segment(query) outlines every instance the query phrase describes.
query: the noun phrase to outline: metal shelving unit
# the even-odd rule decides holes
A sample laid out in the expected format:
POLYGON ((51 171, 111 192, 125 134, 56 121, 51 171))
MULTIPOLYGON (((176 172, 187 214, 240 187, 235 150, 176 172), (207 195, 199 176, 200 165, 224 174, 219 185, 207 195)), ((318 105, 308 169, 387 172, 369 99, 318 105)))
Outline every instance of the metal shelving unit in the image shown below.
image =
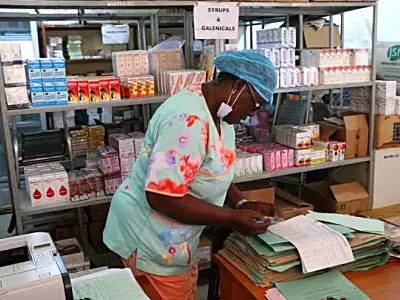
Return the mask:
MULTIPOLYGON (((19 188, 19 183, 14 155, 13 134, 10 130, 9 121, 13 121, 16 115, 33 114, 45 112, 64 112, 71 110, 132 105, 143 105, 144 119, 148 121, 150 116, 149 114, 148 105, 162 103, 168 97, 160 96, 141 99, 127 99, 118 101, 71 105, 56 106, 34 107, 28 109, 8 110, 4 90, 2 71, 0 67, 0 106, 7 159, 10 189, 16 218, 17 234, 23 233, 24 225, 24 217, 35 216, 40 214, 73 209, 77 209, 79 214, 79 208, 110 202, 111 196, 99 197, 84 201, 61 203, 56 203, 49 205, 31 206, 28 194, 19 188)), ((298 92, 308 92, 310 96, 313 91, 368 86, 372 88, 372 95, 369 134, 369 152, 371 156, 373 152, 374 114, 376 63, 375 52, 377 33, 377 2, 309 2, 305 3, 249 2, 242 2, 240 8, 240 16, 248 18, 261 19, 268 17, 287 17, 291 15, 299 15, 300 49, 303 49, 303 15, 330 16, 330 45, 333 45, 333 15, 342 14, 348 11, 369 7, 373 7, 374 19, 372 37, 372 67, 371 82, 355 83, 296 88, 277 89, 278 97, 277 107, 279 107, 281 95, 285 93, 298 92)), ((150 11, 152 34, 152 39, 156 42, 158 35, 159 13, 154 9, 161 8, 179 8, 184 9, 184 20, 186 44, 185 48, 187 67, 194 67, 193 50, 193 1, 62 1, 42 0, 38 1, 24 0, 16 0, 12 1, 0 0, 0 8, 22 8, 38 10, 75 8, 84 11, 88 9, 107 9, 108 15, 91 13, 75 15, 68 14, 66 19, 73 19, 82 20, 87 19, 112 20, 119 19, 118 14, 123 10, 144 9, 150 11), (109 12, 114 9, 115 14, 109 12)), ((327 162, 322 164, 305 167, 290 168, 248 176, 237 177, 234 181, 238 183, 296 174, 301 174, 312 171, 332 168, 361 163, 369 163, 369 191, 372 196, 373 175, 373 156, 369 157, 358 158, 335 162, 327 162)), ((43 15, 31 12, 17 14, 13 13, 10 17, 17 19, 41 20, 62 19, 62 15, 49 14, 43 15)), ((217 51, 223 51, 224 45, 221 41, 217 46, 217 51)), ((126 19, 129 13, 120 15, 120 19, 126 19)), ((145 46, 145 39, 143 38, 141 45, 145 46)), ((312 97, 308 97, 308 108, 312 97)), ((7 18, 5 14, 0 19, 7 18)), ((144 28, 143 21, 140 28, 144 28)), ((137 16, 138 11, 132 17, 137 16)), ((144 29, 139 32, 144 33, 144 29)))

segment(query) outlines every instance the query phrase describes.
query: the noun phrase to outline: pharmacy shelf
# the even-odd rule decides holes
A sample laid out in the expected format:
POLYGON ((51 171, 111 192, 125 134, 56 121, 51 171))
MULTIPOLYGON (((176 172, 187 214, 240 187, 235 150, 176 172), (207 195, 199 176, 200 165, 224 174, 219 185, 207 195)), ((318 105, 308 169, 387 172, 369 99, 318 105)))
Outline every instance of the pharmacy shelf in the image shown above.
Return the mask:
POLYGON ((89 63, 108 62, 110 62, 113 60, 109 57, 110 58, 105 58, 104 57, 100 58, 94 58, 76 59, 68 59, 64 61, 68 64, 72 64, 89 63))
POLYGON ((8 116, 15 116, 20 115, 33 114, 53 112, 59 112, 73 110, 78 110, 100 108, 107 108, 121 106, 141 105, 148 104, 159 104, 164 102, 169 96, 156 96, 154 97, 149 97, 128 99, 107 101, 108 102, 101 102, 82 104, 69 104, 65 105, 45 106, 32 107, 25 109, 8 110, 7 113, 8 116))
MULTIPOLYGON (((135 105, 152 104, 159 104, 164 102, 168 97, 164 95, 160 96, 151 97, 130 99, 116 100, 108 102, 103 102, 83 104, 73 104, 53 106, 48 106, 32 107, 25 109, 8 110, 7 112, 8 116, 13 116, 20 115, 41 113, 52 112, 57 112, 73 110, 78 110, 96 108, 101 108, 123 106, 135 105)), ((365 87, 372 86, 373 82, 365 82, 361 83, 336 84, 328 85, 324 85, 305 87, 281 88, 277 89, 275 93, 288 93, 299 92, 316 91, 325 90, 346 88, 365 87)))
POLYGON ((92 198, 88 200, 77 201, 73 202, 62 202, 32 206, 28 193, 24 190, 20 190, 20 207, 22 216, 28 216, 59 211, 73 209, 95 205, 107 203, 111 203, 112 196, 105 196, 92 198))
MULTIPOLYGON (((52 204, 45 204, 36 206, 32 206, 28 193, 24 190, 20 190, 21 216, 30 216, 40 214, 73 209, 107 203, 111 203, 112 196, 97 197, 87 200, 71 202, 60 202, 52 204)), ((248 176, 235 177, 234 182, 239 183, 253 181, 288 175, 298 174, 300 173, 325 169, 368 162, 371 160, 368 156, 364 158, 358 158, 335 162, 330 162, 304 167, 297 167, 282 169, 275 171, 248 176)))
POLYGON ((254 181, 271 178, 290 175, 298 174, 313 171, 326 169, 338 167, 355 164, 363 163, 371 161, 370 157, 364 157, 362 158, 357 158, 334 162, 329 162, 313 165, 302 167, 285 168, 274 171, 265 172, 258 174, 247 176, 243 176, 235 177, 234 183, 240 183, 254 181))
POLYGON ((317 91, 335 89, 349 88, 364 87, 369 87, 371 86, 375 83, 371 81, 367 81, 369 82, 353 83, 333 84, 327 85, 323 85, 304 87, 283 88, 280 88, 276 89, 275 93, 289 93, 298 92, 317 91))
MULTIPOLYGON (((241 15, 248 16, 266 16, 279 14, 290 15, 305 14, 322 15, 339 14, 348 11, 373 6, 375 2, 366 1, 362 2, 357 2, 293 2, 242 2, 240 5, 241 11, 241 15)), ((193 8, 193 1, 83 1, 79 0, 73 1, 61 1, 41 0, 37 1, 25 0, 15 0, 11 2, 6 0, 0 0, 0 7, 11 8, 65 8, 111 9, 134 8, 152 9, 157 8, 166 8, 170 7, 179 8, 193 8)), ((209 1, 212 2, 219 2, 217 1, 209 1)))

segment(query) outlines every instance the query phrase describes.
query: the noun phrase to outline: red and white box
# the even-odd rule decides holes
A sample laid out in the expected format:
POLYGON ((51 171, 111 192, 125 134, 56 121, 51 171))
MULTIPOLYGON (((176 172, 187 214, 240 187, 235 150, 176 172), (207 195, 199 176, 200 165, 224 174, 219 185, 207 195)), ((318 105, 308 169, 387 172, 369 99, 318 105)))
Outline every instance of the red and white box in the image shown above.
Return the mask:
POLYGON ((69 186, 69 180, 67 172, 63 169, 57 169, 59 170, 54 170, 54 182, 56 194, 56 201, 69 201, 70 199, 69 186))

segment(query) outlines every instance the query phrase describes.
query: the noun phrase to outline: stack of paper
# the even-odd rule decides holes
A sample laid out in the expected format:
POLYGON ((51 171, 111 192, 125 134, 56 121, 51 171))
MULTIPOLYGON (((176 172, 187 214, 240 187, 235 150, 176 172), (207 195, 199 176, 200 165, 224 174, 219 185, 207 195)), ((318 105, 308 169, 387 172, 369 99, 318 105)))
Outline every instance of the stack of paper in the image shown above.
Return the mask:
POLYGON ((110 269, 72 279, 73 299, 76 300, 84 299, 103 300, 124 300, 128 299, 143 300, 149 300, 149 299, 141 288, 129 269, 110 269))
POLYGON ((241 271, 255 284, 262 287, 271 286, 273 282, 284 282, 311 276, 329 269, 344 272, 355 270, 367 270, 385 264, 389 257, 389 250, 390 242, 384 234, 384 227, 381 221, 372 220, 333 214, 324 214, 310 213, 307 217, 301 216, 270 226, 270 230, 264 234, 256 237, 249 237, 236 233, 230 235, 219 254, 223 256, 241 271), (322 222, 316 220, 320 218, 322 222))

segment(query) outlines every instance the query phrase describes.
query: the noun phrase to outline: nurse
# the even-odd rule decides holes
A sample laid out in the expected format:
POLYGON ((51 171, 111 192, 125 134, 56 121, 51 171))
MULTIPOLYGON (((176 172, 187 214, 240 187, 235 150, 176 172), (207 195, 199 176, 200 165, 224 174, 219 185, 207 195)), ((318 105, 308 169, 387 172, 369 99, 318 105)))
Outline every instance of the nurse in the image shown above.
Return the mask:
POLYGON ((155 113, 149 124, 140 154, 129 176, 122 184, 113 197, 103 237, 104 243, 123 259, 124 264, 132 270, 135 275, 145 275, 153 285, 163 299, 172 300, 195 300, 197 281, 196 252, 201 234, 206 225, 217 225, 230 227, 237 231, 247 235, 263 234, 267 229, 270 221, 264 217, 274 215, 273 207, 262 202, 246 200, 232 182, 235 174, 235 134, 232 124, 236 124, 259 109, 264 104, 271 101, 277 80, 275 69, 267 58, 254 52, 238 51, 227 51, 218 56, 213 64, 221 71, 213 82, 193 85, 170 97, 155 113), (231 208, 223 207, 225 202, 231 208))

